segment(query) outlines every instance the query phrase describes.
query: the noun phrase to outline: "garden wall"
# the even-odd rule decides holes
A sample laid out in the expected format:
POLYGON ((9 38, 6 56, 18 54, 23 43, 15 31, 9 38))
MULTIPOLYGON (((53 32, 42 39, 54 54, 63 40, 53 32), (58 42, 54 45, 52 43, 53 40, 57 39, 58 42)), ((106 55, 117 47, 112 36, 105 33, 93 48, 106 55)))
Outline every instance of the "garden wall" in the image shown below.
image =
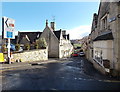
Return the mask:
POLYGON ((16 53, 12 54, 12 55, 14 59, 14 61, 19 60, 21 60, 21 62, 31 62, 44 60, 48 60, 48 50, 46 49, 39 49, 37 50, 33 50, 25 51, 20 53, 16 53))

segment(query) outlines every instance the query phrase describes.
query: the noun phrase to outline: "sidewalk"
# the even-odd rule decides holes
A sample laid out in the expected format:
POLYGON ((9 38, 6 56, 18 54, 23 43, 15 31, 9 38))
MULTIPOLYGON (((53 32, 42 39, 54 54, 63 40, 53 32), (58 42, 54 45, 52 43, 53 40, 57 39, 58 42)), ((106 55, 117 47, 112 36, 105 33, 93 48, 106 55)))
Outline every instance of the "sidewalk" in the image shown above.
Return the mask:
POLYGON ((50 59, 45 61, 41 61, 27 62, 15 62, 11 64, 0 64, 0 70, 4 70, 12 68, 24 67, 27 66, 36 65, 48 63, 57 62, 62 61, 58 59, 50 59))
POLYGON ((8 64, 1 64, 0 66, 0 70, 6 70, 4 69, 14 68, 26 66, 30 65, 29 62, 18 62, 20 63, 14 62, 16 63, 8 64))

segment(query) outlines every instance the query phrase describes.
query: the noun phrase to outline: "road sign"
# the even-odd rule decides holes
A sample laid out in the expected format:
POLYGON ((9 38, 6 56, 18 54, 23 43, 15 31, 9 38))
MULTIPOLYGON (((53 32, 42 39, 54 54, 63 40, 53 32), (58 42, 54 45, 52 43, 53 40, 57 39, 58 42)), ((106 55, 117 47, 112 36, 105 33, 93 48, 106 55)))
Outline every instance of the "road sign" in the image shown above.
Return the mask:
POLYGON ((11 58, 10 53, 10 39, 15 39, 14 28, 15 20, 7 17, 3 17, 2 20, 2 27, 3 35, 2 33, 3 37, 4 38, 8 39, 8 47, 7 45, 8 51, 8 63, 11 64, 11 60, 10 62, 11 58))
POLYGON ((15 31, 14 27, 15 23, 15 20, 7 17, 3 17, 2 20, 3 34, 3 38, 6 38, 15 39, 15 35, 14 31, 15 31))

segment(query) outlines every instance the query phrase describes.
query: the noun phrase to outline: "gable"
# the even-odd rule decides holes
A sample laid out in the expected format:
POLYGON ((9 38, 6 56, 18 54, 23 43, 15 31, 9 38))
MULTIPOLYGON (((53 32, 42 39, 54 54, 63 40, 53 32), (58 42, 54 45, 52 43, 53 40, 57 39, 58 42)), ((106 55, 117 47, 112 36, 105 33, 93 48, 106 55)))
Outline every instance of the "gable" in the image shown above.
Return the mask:
POLYGON ((49 43, 49 41, 52 35, 53 38, 54 36, 54 40, 58 40, 58 39, 54 33, 52 29, 47 26, 46 26, 44 30, 43 31, 43 32, 40 37, 43 38, 45 38, 47 43, 49 43))

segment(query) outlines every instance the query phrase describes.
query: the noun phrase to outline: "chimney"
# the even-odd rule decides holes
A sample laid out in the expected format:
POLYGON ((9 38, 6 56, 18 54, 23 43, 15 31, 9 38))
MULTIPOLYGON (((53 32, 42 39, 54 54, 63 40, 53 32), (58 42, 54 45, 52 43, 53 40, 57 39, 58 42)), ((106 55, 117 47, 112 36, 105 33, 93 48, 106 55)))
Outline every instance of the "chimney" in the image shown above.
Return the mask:
POLYGON ((70 39, 70 37, 68 33, 67 38, 69 41, 70 39))
POLYGON ((63 30, 62 33, 62 35, 66 35, 66 30, 63 30))
POLYGON ((46 20, 46 26, 48 26, 48 20, 46 20))
POLYGON ((54 32, 55 30, 55 22, 51 22, 51 27, 53 30, 54 32))

